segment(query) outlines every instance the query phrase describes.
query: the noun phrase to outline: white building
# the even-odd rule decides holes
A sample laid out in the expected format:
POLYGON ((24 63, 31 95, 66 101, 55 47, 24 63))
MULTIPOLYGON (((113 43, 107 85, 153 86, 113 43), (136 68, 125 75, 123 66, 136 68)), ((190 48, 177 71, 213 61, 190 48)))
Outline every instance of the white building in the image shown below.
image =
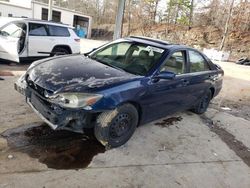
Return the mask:
MULTIPOLYGON (((19 3, 17 4, 15 0, 11 0, 8 2, 0 1, 0 17, 25 17, 37 19, 47 20, 48 18, 48 5, 40 2, 32 1, 24 6, 23 6, 19 3)), ((92 18, 89 16, 84 15, 78 12, 74 11, 68 9, 55 6, 53 6, 52 19, 52 20, 56 22, 60 22, 76 27, 80 26, 86 30, 87 34, 86 33, 87 38, 91 38, 91 28, 92 18)))

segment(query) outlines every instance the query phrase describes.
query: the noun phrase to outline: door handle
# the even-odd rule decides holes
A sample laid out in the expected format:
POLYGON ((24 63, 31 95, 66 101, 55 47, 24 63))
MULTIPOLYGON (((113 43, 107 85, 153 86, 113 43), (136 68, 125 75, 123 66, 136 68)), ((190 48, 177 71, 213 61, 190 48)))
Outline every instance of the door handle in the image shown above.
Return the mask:
POLYGON ((181 80, 184 86, 187 86, 190 82, 188 80, 184 79, 181 80))
POLYGON ((210 75, 208 76, 210 80, 214 81, 218 80, 218 76, 214 75, 210 75))

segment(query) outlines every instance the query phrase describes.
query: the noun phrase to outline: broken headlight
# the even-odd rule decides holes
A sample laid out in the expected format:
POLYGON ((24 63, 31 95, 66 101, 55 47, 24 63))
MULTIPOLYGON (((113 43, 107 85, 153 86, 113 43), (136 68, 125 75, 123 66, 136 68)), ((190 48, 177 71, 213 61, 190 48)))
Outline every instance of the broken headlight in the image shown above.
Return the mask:
POLYGON ((70 108, 80 108, 91 109, 91 105, 95 104, 96 102, 102 98, 102 95, 98 94, 82 93, 60 93, 48 97, 50 102, 57 104, 63 107, 70 108))

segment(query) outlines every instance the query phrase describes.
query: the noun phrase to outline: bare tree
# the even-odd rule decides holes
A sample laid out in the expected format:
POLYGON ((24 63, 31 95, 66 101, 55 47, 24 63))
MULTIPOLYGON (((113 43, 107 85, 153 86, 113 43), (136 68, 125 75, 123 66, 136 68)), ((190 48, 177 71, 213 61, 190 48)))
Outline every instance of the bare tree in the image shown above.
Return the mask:
POLYGON ((224 46, 225 40, 228 34, 229 25, 232 14, 233 7, 234 3, 235 0, 231 0, 231 3, 229 8, 226 22, 223 35, 222 38, 222 42, 221 40, 220 48, 218 49, 222 50, 224 46))

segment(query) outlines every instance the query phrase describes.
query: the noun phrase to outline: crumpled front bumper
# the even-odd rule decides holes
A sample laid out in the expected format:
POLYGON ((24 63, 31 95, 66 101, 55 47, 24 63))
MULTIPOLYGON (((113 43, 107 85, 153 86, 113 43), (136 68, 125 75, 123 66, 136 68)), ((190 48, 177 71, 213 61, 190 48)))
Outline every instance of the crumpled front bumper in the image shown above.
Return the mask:
POLYGON ((53 129, 55 130, 59 127, 57 126, 59 125, 51 123, 48 119, 47 119, 35 108, 31 102, 30 98, 26 98, 26 101, 27 103, 39 117, 47 124, 53 129))
POLYGON ((65 109, 59 106, 60 105, 53 104, 47 101, 46 100, 46 99, 33 89, 28 86, 25 82, 20 82, 20 80, 14 84, 15 91, 16 90, 20 93, 26 96, 26 101, 28 104, 39 117, 54 130, 68 130, 82 133, 84 127, 91 127, 91 121, 92 115, 91 113, 84 110, 65 109))

